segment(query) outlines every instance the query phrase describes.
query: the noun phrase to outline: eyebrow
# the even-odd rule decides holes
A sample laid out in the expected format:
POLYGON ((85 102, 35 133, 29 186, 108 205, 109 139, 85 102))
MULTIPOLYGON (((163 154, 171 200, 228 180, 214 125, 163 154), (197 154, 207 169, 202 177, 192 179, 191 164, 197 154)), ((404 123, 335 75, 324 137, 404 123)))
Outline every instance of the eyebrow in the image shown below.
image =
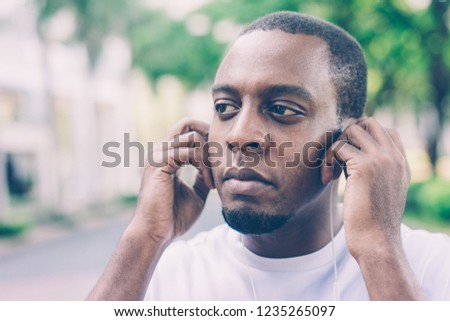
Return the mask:
POLYGON ((235 96, 239 96, 239 91, 234 87, 230 85, 222 84, 217 84, 213 86, 211 91, 213 95, 217 93, 222 92, 230 94, 235 96))
MULTIPOLYGON (((310 91, 305 88, 300 86, 281 84, 271 85, 265 88, 262 92, 263 95, 268 96, 274 96, 284 94, 292 94, 300 97, 309 103, 314 104, 315 102, 314 98, 310 91)), ((235 96, 239 96, 239 90, 235 87, 230 85, 224 84, 217 84, 212 87, 212 93, 213 95, 219 92, 227 93, 235 96)))
POLYGON ((291 85, 286 85, 282 84, 280 85, 272 85, 265 89, 264 92, 265 94, 270 96, 274 96, 282 94, 292 94, 298 96, 302 98, 306 101, 310 103, 314 104, 314 100, 313 96, 310 91, 303 87, 299 86, 291 85))

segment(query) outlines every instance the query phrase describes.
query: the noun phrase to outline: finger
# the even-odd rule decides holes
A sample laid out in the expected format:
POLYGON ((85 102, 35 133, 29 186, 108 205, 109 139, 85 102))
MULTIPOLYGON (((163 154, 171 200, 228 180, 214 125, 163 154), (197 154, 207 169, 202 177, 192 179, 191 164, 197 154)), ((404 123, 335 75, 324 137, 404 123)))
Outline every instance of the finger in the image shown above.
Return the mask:
POLYGON ((394 143, 387 131, 375 118, 371 117, 366 119, 365 119, 358 122, 356 124, 368 132, 379 145, 385 147, 393 146, 395 144, 394 143))
POLYGON ((363 121, 367 119, 367 117, 365 116, 361 116, 363 117, 355 118, 352 117, 344 119, 341 122, 341 128, 345 129, 352 125, 363 121))
POLYGON ((365 130, 361 126, 354 124, 345 129, 342 136, 345 136, 348 142, 355 147, 365 152, 370 153, 377 152, 379 145, 371 135, 365 130))
POLYGON ((192 131, 181 135, 177 134, 162 148, 166 149, 171 149, 183 147, 192 147, 190 148, 198 147, 202 147, 205 143, 206 145, 206 141, 203 135, 196 131, 192 131))
POLYGON ((403 145, 400 135, 396 129, 392 128, 386 128, 387 131, 395 145, 404 157, 406 158, 406 152, 403 145))
POLYGON ((406 171, 408 176, 408 182, 411 178, 411 169, 407 158, 405 149, 403 143, 402 143, 400 135, 396 129, 392 128, 388 128, 387 131, 391 137, 397 149, 401 154, 406 167, 406 171))
POLYGON ((170 175, 176 174, 182 166, 189 164, 195 167, 201 173, 201 177, 209 188, 214 188, 214 186, 210 166, 206 162, 208 161, 203 152, 207 147, 203 148, 197 147, 189 148, 191 147, 181 147, 181 148, 162 150, 155 153, 153 157, 155 163, 149 165, 155 167, 156 167, 163 172, 170 175))
MULTIPOLYGON (((196 131, 192 131, 181 135, 176 134, 172 141, 166 142, 162 146, 160 152, 166 153, 170 150, 174 150, 178 149, 187 148, 195 149, 195 159, 190 159, 190 164, 199 169, 203 172, 203 177, 210 188, 216 188, 212 176, 209 160, 207 143, 204 137, 200 133, 196 131)), ((181 167, 185 163, 180 163, 181 167)))
POLYGON ((363 152, 348 143, 343 144, 338 141, 331 146, 331 150, 332 150, 337 160, 341 161, 345 163, 354 158, 360 157, 363 152))
POLYGON ((189 118, 184 118, 175 125, 168 133, 166 137, 166 140, 171 140, 176 134, 180 134, 180 135, 193 131, 199 132, 203 137, 207 137, 209 130, 209 124, 205 122, 202 121, 189 118))
MULTIPOLYGON (((207 145, 208 143, 205 139, 200 133, 196 131, 191 132, 180 135, 175 135, 174 140, 170 141, 166 146, 166 149, 173 149, 186 147, 191 148, 198 148, 201 152, 201 156, 197 158, 204 166, 210 170, 204 175, 204 179, 208 180, 209 188, 215 188, 215 186, 211 170, 211 165, 209 159, 209 150, 207 145)), ((197 167, 195 163, 190 164, 197 167)))

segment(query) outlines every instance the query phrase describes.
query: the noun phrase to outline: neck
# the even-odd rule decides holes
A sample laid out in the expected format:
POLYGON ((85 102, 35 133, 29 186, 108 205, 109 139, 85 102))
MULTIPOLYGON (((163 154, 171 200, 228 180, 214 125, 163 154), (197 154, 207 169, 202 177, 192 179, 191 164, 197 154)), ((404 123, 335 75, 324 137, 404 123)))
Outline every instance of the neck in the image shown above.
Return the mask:
POLYGON ((315 252, 323 247, 331 241, 331 228, 333 229, 333 236, 337 233, 342 225, 342 218, 337 208, 337 184, 329 184, 320 197, 305 208, 303 208, 282 227, 271 233, 259 235, 244 235, 243 238, 244 245, 252 252, 260 256, 272 258, 286 258, 305 255, 315 252), (333 215, 333 227, 331 227, 330 215, 333 215))

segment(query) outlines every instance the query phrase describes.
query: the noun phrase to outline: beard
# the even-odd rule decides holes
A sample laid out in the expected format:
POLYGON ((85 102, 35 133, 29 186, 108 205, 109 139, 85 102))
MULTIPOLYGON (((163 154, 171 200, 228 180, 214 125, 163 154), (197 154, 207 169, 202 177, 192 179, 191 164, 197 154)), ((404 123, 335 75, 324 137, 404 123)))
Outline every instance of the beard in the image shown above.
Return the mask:
POLYGON ((225 221, 231 228, 243 234, 261 235, 271 233, 285 225, 294 214, 279 214, 264 212, 259 212, 248 209, 232 209, 222 208, 222 214, 225 221))

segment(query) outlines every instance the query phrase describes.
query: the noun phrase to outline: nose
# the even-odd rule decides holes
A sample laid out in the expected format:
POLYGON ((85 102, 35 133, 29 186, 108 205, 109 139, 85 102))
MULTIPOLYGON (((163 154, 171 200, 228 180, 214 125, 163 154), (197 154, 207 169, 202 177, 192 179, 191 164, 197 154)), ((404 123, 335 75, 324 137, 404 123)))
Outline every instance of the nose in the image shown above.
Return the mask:
POLYGON ((241 111, 233 118, 233 122, 229 132, 226 136, 226 144, 227 148, 233 151, 240 151, 244 153, 248 152, 261 154, 265 152, 270 145, 270 134, 265 130, 264 121, 257 109, 251 106, 242 106, 241 111))

